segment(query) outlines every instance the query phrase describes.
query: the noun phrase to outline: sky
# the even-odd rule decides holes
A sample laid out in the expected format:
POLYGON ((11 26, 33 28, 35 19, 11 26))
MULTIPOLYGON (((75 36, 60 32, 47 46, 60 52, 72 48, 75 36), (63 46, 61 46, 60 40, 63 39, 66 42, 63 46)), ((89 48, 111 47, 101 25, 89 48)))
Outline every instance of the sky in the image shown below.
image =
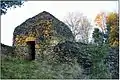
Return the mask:
POLYGON ((93 26, 95 26, 94 21, 95 18, 98 13, 102 11, 103 12, 114 12, 112 11, 118 12, 118 1, 29 1, 25 2, 22 6, 23 7, 20 7, 8 9, 7 14, 1 16, 1 43, 12 46, 12 42, 13 34, 15 27, 16 27, 22 23, 29 18, 30 18, 38 14, 43 11, 46 11, 50 13, 60 20, 63 21, 64 21, 68 14, 68 13, 75 12, 83 13, 84 16, 88 16, 87 17, 93 26))

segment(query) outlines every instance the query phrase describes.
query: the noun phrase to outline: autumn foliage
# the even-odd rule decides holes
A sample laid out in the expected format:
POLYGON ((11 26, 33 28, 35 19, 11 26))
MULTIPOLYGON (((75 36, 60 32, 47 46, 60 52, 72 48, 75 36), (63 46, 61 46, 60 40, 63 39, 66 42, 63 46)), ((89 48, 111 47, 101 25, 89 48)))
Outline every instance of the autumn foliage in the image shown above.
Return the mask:
POLYGON ((103 12, 100 13, 96 16, 95 21, 96 25, 100 27, 102 30, 102 31, 107 30, 108 33, 110 33, 106 35, 108 35, 108 41, 111 47, 118 46, 119 44, 119 20, 118 13, 114 12, 110 12, 107 14, 106 14, 103 12), (108 30, 106 29, 110 29, 108 30))
POLYGON ((119 17, 117 13, 113 12, 112 12, 108 14, 107 22, 105 23, 109 26, 106 27, 110 27, 109 35, 109 39, 108 37, 109 42, 112 47, 120 45, 119 44, 119 17))

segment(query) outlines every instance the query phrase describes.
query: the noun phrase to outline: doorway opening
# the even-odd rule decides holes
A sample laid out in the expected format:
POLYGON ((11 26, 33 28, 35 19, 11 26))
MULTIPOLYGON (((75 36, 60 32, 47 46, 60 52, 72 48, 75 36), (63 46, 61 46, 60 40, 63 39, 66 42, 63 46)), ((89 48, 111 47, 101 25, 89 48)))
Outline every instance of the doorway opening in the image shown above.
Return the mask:
POLYGON ((35 41, 28 41, 27 43, 28 47, 29 59, 31 60, 35 60, 35 41))

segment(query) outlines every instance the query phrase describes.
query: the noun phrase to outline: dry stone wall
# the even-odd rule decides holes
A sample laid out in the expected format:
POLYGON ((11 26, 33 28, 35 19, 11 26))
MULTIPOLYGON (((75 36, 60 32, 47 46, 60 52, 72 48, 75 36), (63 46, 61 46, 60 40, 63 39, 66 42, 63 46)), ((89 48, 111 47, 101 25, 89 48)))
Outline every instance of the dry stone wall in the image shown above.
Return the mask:
POLYGON ((24 54, 28 53, 27 46, 26 42, 31 41, 35 41, 35 44, 36 54, 40 54, 41 53, 40 50, 44 50, 49 46, 54 46, 58 44, 59 42, 63 42, 67 40, 72 41, 74 40, 74 38, 71 31, 68 27, 67 25, 60 21, 52 15, 49 13, 45 11, 41 12, 43 13, 40 13, 37 15, 31 18, 30 18, 23 23, 17 27, 15 29, 13 35, 13 45, 15 48, 15 52, 18 54, 27 56, 24 54))

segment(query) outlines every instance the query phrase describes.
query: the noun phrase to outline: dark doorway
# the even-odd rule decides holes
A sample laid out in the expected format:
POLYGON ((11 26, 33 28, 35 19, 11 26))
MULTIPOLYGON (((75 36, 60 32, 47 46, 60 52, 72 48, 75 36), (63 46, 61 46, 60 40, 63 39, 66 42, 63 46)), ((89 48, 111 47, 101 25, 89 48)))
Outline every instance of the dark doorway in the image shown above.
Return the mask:
POLYGON ((35 58, 35 41, 29 41, 27 42, 28 48, 29 58, 30 60, 34 60, 35 58))

